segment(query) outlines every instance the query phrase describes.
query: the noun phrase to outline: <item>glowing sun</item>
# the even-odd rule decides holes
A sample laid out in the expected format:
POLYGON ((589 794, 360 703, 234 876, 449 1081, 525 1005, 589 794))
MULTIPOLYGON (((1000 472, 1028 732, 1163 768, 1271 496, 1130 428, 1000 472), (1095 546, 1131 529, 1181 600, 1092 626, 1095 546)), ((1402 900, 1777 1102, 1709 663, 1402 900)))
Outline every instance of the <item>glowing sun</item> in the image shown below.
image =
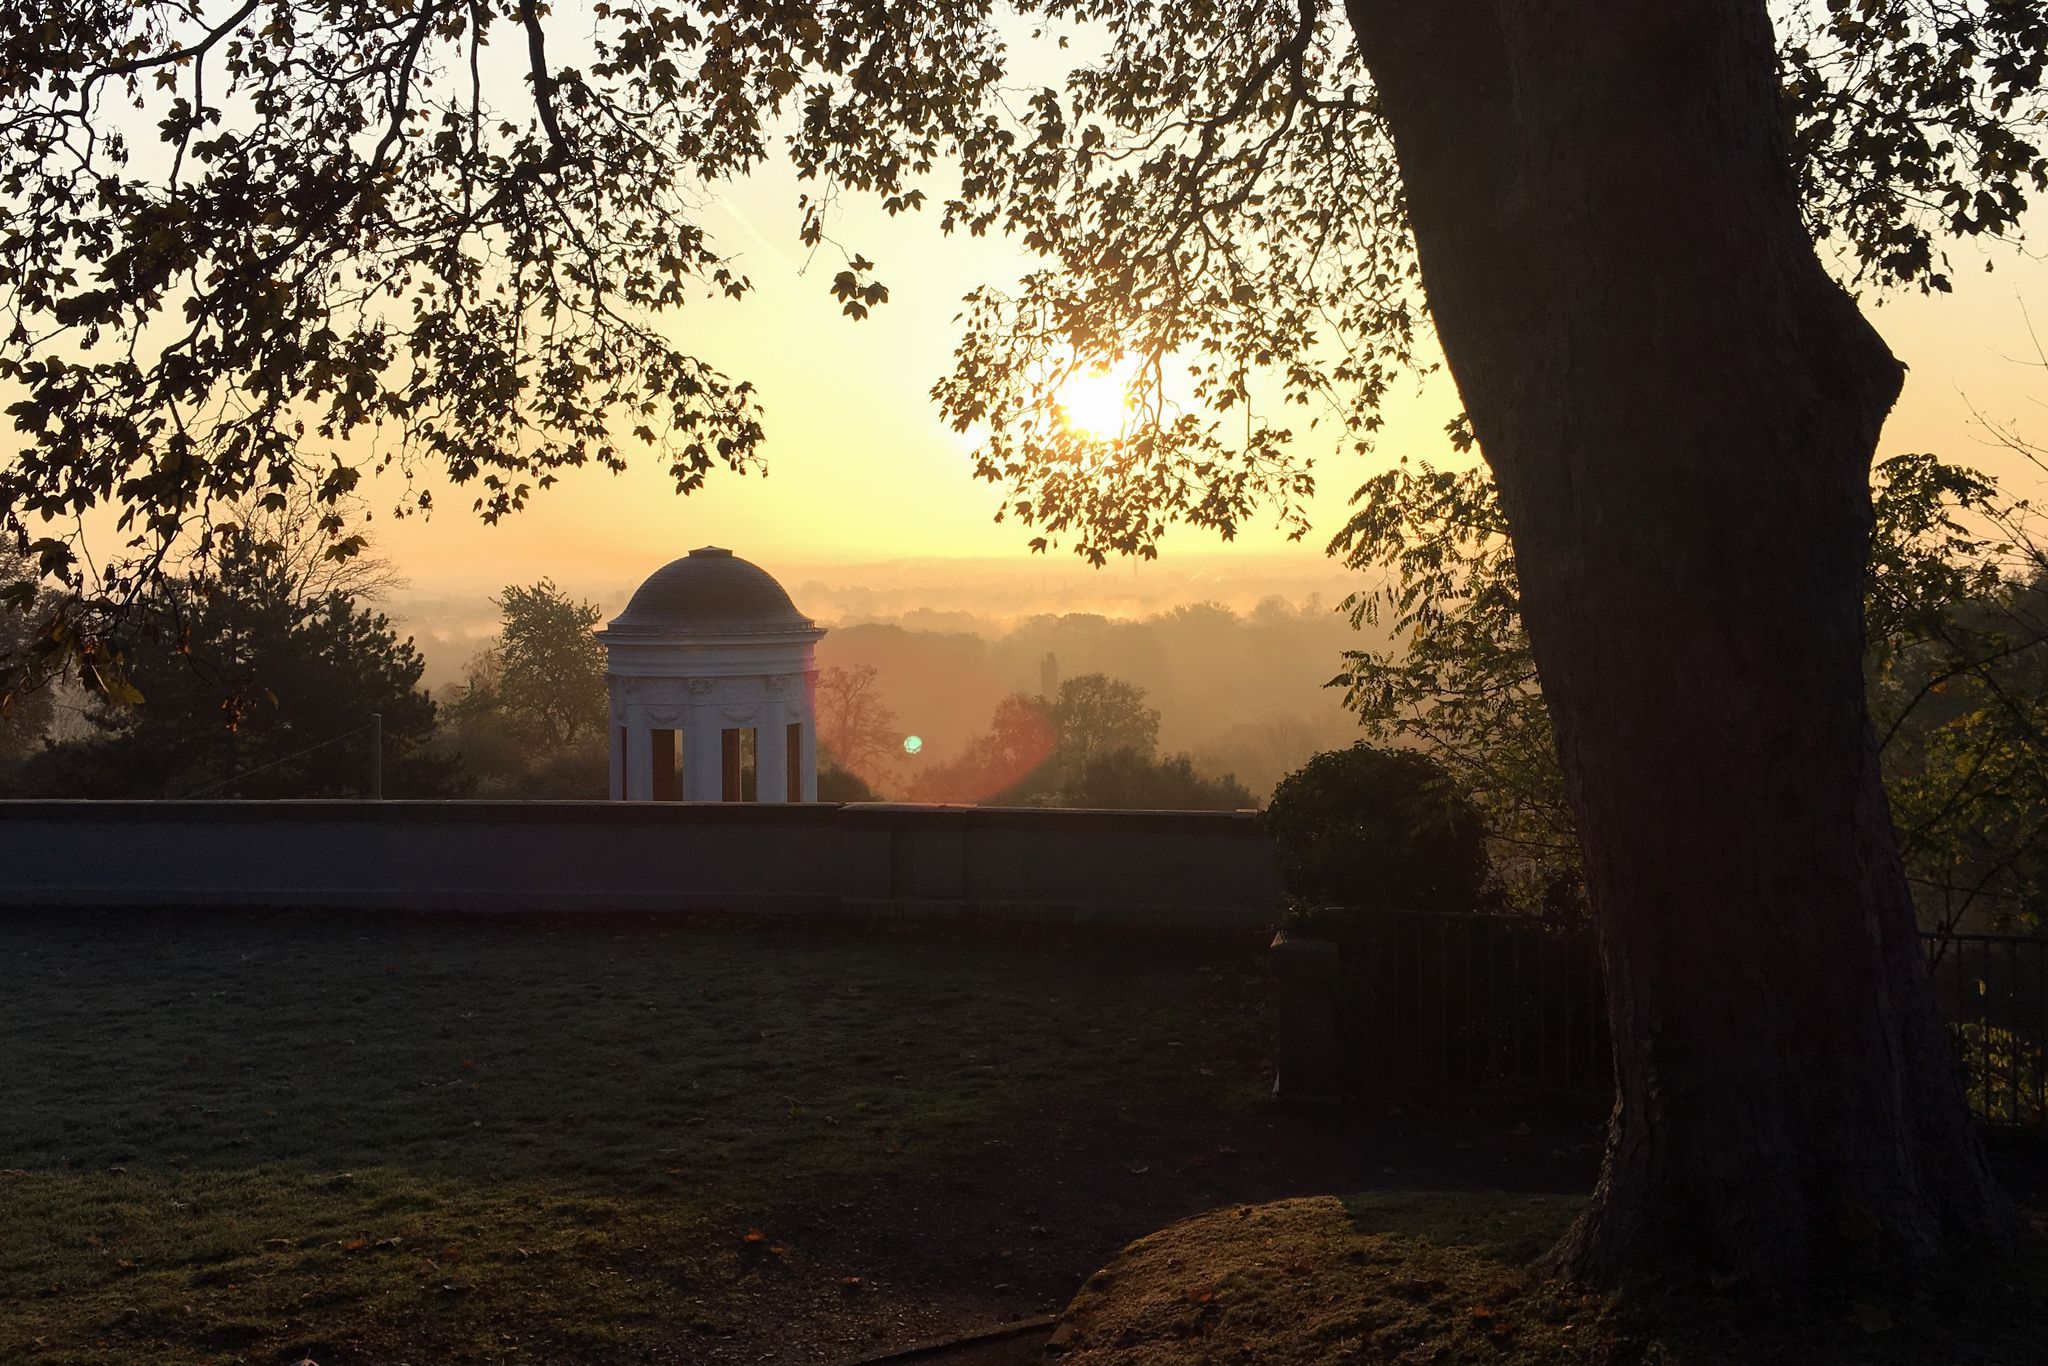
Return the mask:
POLYGON ((1065 422, 1072 428, 1086 435, 1105 440, 1118 436, 1130 421, 1131 407, 1128 380, 1117 371, 1076 371, 1059 384, 1055 401, 1065 422))

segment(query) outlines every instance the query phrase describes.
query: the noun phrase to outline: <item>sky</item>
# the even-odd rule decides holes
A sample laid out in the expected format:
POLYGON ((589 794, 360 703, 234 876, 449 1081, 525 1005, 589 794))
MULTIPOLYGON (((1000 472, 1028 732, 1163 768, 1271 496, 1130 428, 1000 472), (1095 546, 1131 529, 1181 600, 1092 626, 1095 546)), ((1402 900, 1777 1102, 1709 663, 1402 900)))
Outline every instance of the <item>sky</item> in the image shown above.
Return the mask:
MULTIPOLYGON (((1005 241, 944 237, 931 214, 892 219, 858 205, 842 217, 837 236, 875 261, 891 300, 862 322, 843 317, 827 286, 840 261, 828 248, 807 264, 795 241, 797 183, 778 168, 730 188, 710 210, 710 220, 757 288, 743 301, 708 300, 685 307, 671 325, 693 351, 759 387, 766 412, 768 477, 717 472, 697 494, 676 496, 657 459, 642 457, 626 475, 578 470, 495 528, 478 523, 460 492, 441 496, 432 519, 377 520, 372 535, 420 596, 469 595, 546 575, 596 591, 636 579, 696 545, 722 544, 792 581, 827 570, 912 560, 971 557, 1085 598, 1095 571, 1030 554, 1025 527, 992 521, 1000 490, 971 478, 970 441, 946 428, 927 390, 949 366, 959 297, 982 282, 1010 282, 1031 260, 1005 241)), ((2032 361, 2027 309, 2048 338, 2048 261, 2011 247, 1954 247, 1953 296, 1889 295, 1864 306, 1910 373, 1880 452, 1932 451, 2027 485, 2036 473, 1989 443, 1974 412, 2048 438, 2048 377, 2032 361)), ((1168 535, 1163 566, 1125 565, 1098 572, 1114 580, 1225 575, 1239 561, 1254 575, 1298 563, 1305 578, 1328 578, 1323 546, 1342 521, 1347 497, 1370 473, 1403 455, 1453 463, 1441 426, 1460 406, 1441 376, 1397 390, 1372 456, 1301 446, 1319 471, 1314 532, 1293 544, 1269 524, 1246 527, 1234 545, 1186 528, 1168 535)), ((396 485, 373 491, 373 504, 395 501, 396 485)))
MULTIPOLYGON (((685 307, 666 324, 686 349, 758 387, 765 407, 767 477, 715 471, 699 493, 678 497, 655 452, 642 450, 627 474, 575 470, 498 526, 483 526, 468 509, 473 497, 422 474, 438 508, 432 517, 390 518, 404 491, 397 478, 366 482, 373 542, 407 583, 397 599, 474 603, 507 585, 548 576, 616 611, 628 586, 697 545, 723 544, 791 584, 852 591, 889 585, 893 610, 910 610, 923 585, 933 611, 969 609, 1003 583, 1004 617, 1025 610, 1152 610, 1176 600, 1245 601, 1234 581, 1296 598, 1329 590, 1336 567, 1322 554, 1358 484, 1402 456, 1457 464, 1442 427, 1462 407, 1445 375, 1395 387, 1372 455, 1338 454, 1333 432, 1296 444, 1318 473, 1312 532, 1292 543, 1270 523, 1247 525, 1233 544, 1185 527, 1168 533, 1161 562, 1090 570, 1065 550, 1033 556, 1027 527, 993 521, 1002 490, 971 477, 971 440, 947 429, 927 391, 949 368, 961 295, 982 284, 1008 285, 1034 261, 1011 242, 942 235, 935 208, 890 219, 872 202, 848 197, 831 234, 874 261, 891 299, 862 322, 844 318, 828 287, 843 258, 828 246, 810 258, 797 241, 799 183, 785 165, 776 163, 711 195, 705 224, 756 288, 744 301, 706 297, 685 307)), ((2017 458, 1988 444, 1972 409, 2048 441, 2048 372, 2036 365, 2024 309, 2030 306, 2048 338, 2048 254, 1962 243, 1950 246, 1953 296, 1894 295, 1865 305, 1910 375, 1879 452, 1929 451, 1984 468, 2025 491, 2042 478, 2017 458)), ((1013 36, 1022 71, 1054 78, 1022 33, 1013 36)), ((516 109, 524 101, 507 76, 495 102, 516 109)))

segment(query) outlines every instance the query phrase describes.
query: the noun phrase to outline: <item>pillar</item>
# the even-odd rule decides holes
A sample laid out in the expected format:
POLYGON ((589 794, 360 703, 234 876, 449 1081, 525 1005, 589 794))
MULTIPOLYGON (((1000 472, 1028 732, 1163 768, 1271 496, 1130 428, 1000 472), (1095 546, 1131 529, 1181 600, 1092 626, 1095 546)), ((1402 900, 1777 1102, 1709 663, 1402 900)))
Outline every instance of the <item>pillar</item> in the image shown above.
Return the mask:
POLYGON ((741 728, 720 726, 720 799, 731 803, 743 800, 743 738, 741 728))
POLYGON ((609 751, 610 799, 616 801, 625 800, 626 745, 627 741, 626 731, 620 717, 610 716, 608 725, 609 751))
POLYGON ((687 801, 717 801, 721 799, 721 718, 710 706, 692 706, 683 723, 683 798, 687 801))
POLYGON ((1272 1096, 1277 1100, 1317 1103, 1333 1102, 1340 1092, 1339 1055, 1335 1019, 1335 994, 1342 960, 1336 943, 1304 937, 1282 929, 1273 939, 1268 953, 1276 975, 1280 1011, 1277 1066, 1272 1096))
POLYGON ((653 800, 652 743, 652 730, 644 716, 635 711, 629 714, 626 726, 627 743, 625 750, 626 769, 625 798, 632 801, 649 801, 653 800))

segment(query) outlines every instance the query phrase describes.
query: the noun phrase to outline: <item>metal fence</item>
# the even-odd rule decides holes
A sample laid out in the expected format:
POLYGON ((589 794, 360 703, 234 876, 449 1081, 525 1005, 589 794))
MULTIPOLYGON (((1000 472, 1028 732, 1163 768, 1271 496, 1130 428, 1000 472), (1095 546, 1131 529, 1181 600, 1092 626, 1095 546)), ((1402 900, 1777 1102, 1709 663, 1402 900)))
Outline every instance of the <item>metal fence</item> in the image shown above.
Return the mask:
POLYGON ((1344 1057, 1357 1074, 1496 1089, 1599 1090, 1610 1086, 1611 1052, 1599 964, 1592 936, 1584 923, 1513 916, 1389 911, 1345 914, 1342 935, 1340 1022, 1344 1057))
POLYGON ((2048 970, 2048 938, 1953 933, 1926 936, 1938 1000, 1957 1043, 1973 1110, 1987 1123, 2033 1127, 2048 1126, 2048 970))
MULTIPOLYGON (((1557 1093, 1599 1093, 1611 1087, 1611 1053, 1601 969, 1589 923, 1506 915, 1351 910, 1342 914, 1338 934, 1342 955, 1339 1012, 1341 1053, 1353 1084, 1393 1078, 1414 1084, 1557 1093)), ((1924 937, 1940 1003, 1956 1043, 1973 1110, 1988 1124, 2048 1127, 2048 938, 1928 933, 1924 937)))

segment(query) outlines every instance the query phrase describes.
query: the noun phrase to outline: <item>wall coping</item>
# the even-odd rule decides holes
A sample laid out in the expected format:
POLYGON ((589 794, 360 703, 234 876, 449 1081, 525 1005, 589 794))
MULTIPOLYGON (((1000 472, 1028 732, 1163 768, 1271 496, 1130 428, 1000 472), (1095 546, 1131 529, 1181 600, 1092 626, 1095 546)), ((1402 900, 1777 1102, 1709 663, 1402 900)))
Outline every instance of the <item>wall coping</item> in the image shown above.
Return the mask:
POLYGON ((438 800, 274 799, 184 800, 0 799, 0 821, 213 823, 218 822, 413 824, 462 823, 560 823, 677 826, 748 824, 978 830, 1044 830, 1137 833, 1207 829, 1219 837, 1255 835, 1257 812, 953 806, 898 803, 846 803, 621 802, 586 800, 438 800))

